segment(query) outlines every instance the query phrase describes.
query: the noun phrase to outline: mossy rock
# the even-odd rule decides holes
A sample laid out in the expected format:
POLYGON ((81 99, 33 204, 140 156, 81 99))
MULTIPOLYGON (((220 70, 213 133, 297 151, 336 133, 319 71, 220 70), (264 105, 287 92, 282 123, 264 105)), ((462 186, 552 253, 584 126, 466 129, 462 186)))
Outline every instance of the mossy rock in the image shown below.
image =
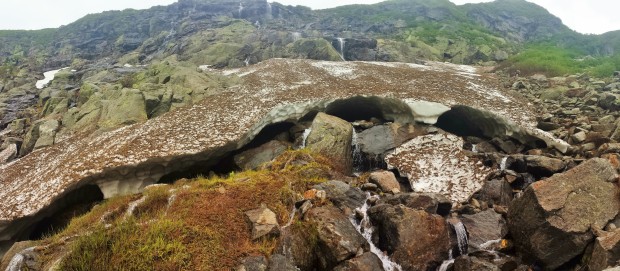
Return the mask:
POLYGON ((540 96, 540 99, 545 100, 557 100, 561 97, 568 91, 568 87, 559 86, 561 87, 557 87, 549 89, 548 89, 542 92, 540 96))
POLYGON ((291 44, 288 49, 290 56, 294 58, 303 58, 319 60, 340 61, 341 59, 340 55, 336 49, 332 46, 330 42, 324 39, 320 38, 316 38, 312 39, 300 39, 291 44))

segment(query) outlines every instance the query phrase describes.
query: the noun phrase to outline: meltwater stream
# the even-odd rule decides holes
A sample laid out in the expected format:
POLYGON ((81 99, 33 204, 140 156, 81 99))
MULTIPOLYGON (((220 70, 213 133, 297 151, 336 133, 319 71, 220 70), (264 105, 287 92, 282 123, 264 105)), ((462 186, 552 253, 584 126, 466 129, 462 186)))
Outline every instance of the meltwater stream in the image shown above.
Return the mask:
POLYGON ((383 267, 385 271, 402 271, 402 267, 396 263, 390 260, 389 256, 384 253, 380 249, 376 247, 372 241, 372 235, 374 228, 371 224, 367 212, 369 208, 368 200, 372 198, 378 196, 372 196, 368 192, 367 198, 364 204, 360 207, 355 210, 364 215, 358 225, 354 214, 350 219, 351 223, 355 226, 356 230, 365 238, 370 245, 370 251, 379 257, 382 263, 383 267))

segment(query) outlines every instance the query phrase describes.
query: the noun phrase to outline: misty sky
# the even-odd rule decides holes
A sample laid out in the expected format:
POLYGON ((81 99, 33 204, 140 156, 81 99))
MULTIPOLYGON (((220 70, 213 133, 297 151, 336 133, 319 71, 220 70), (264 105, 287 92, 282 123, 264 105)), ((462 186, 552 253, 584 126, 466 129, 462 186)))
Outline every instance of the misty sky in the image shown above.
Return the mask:
MULTIPOLYGON (((121 10, 127 8, 141 9, 156 5, 165 5, 175 2, 174 0, 36 0, 1 0, 0 17, 0 29, 37 29, 55 27, 68 24, 90 13, 95 13, 107 10, 121 10)), ((620 30, 620 16, 616 15, 620 7, 620 1, 616 0, 528 0, 546 8, 553 14, 561 18, 566 25, 575 30, 582 33, 602 33, 614 30, 620 30)), ((275 2, 292 5, 304 5, 316 9, 333 7, 338 5, 353 4, 364 4, 381 2, 380 0, 275 0, 275 2)), ((477 2, 489 2, 482 0, 449 0, 458 4, 477 2)))

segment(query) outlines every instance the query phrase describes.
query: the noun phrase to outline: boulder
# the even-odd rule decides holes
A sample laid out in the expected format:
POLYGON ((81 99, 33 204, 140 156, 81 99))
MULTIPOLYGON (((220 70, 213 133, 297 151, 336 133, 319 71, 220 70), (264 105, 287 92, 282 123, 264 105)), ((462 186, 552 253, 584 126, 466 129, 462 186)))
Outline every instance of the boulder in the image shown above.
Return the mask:
POLYGON ((441 194, 427 193, 405 193, 407 194, 389 195, 379 200, 377 204, 384 204, 397 205, 402 204, 407 207, 418 210, 423 210, 429 213, 434 214, 438 214, 442 216, 445 216, 449 214, 452 207, 452 202, 441 194))
POLYGON ((540 262, 548 269, 555 269, 583 252, 587 245, 595 238, 591 229, 603 229, 608 221, 616 216, 620 203, 616 195, 617 191, 615 185, 610 182, 618 177, 612 165, 605 159, 596 158, 587 161, 576 167, 564 173, 555 175, 545 180, 535 182, 526 189, 521 197, 514 200, 508 209, 508 227, 517 248, 527 258, 540 262))
POLYGON ((251 225, 251 230, 252 240, 255 240, 265 236, 274 235, 279 235, 279 225, 277 221, 276 214, 265 206, 260 206, 262 207, 256 209, 250 210, 245 212, 246 218, 251 225))
POLYGON ((310 271, 315 269, 317 265, 318 259, 315 252, 316 248, 316 237, 314 233, 314 226, 309 223, 296 223, 288 227, 282 229, 278 244, 270 261, 270 270, 289 270, 287 269, 278 269, 275 267, 292 265, 303 271, 310 271), (275 258, 276 255, 281 255, 282 257, 275 258))
POLYGON ((352 168, 351 144, 352 140, 353 129, 352 125, 348 122, 339 118, 322 113, 318 113, 311 125, 311 131, 306 141, 306 148, 329 157, 333 159, 334 164, 345 172, 350 172, 352 168))
POLYGON ((377 246, 383 251, 385 251, 390 255, 391 259, 402 267, 404 271, 421 270, 430 270, 439 266, 443 260, 448 258, 448 252, 451 247, 447 222, 441 216, 430 214, 424 211, 412 209, 401 205, 394 206, 386 204, 380 204, 369 209, 369 214, 372 224, 375 225, 378 238, 377 246))
POLYGON ((242 260, 240 265, 234 268, 234 271, 263 271, 267 270, 267 263, 268 265, 267 259, 263 256, 251 256, 247 257, 242 260))
POLYGON ((262 164, 271 161, 278 156, 287 150, 290 146, 290 145, 280 141, 272 140, 256 148, 250 149, 243 152, 237 155, 235 155, 234 160, 239 167, 244 170, 249 170, 258 168, 262 164))
POLYGON ((364 238, 355 228, 348 218, 339 210, 332 206, 322 206, 324 207, 312 208, 306 214, 303 220, 316 224, 316 234, 318 244, 318 248, 315 253, 317 254, 320 266, 324 270, 330 270, 342 262, 350 259, 370 249, 368 242, 364 238))
POLYGON ((39 136, 35 144, 34 148, 36 149, 53 145, 55 141, 56 134, 58 130, 60 125, 57 120, 45 120, 39 127, 39 136))
POLYGON ((506 179, 502 178, 503 179, 493 179, 485 182, 482 188, 475 196, 476 199, 489 203, 496 205, 508 206, 513 198, 512 194, 513 194, 512 188, 506 179))
POLYGON ((565 169, 566 165, 564 161, 560 159, 543 156, 533 155, 524 155, 523 159, 527 167, 527 171, 532 174, 536 176, 543 177, 547 177, 559 172, 565 169))
POLYGON ((376 184, 383 192, 391 192, 395 194, 400 192, 400 185, 395 176, 393 172, 387 171, 376 171, 371 173, 369 179, 370 183, 376 184))
POLYGON ((124 89, 119 92, 117 97, 112 96, 110 100, 103 102, 103 105, 100 118, 98 123, 99 127, 106 128, 116 128, 120 126, 128 125, 141 122, 147 120, 146 106, 144 96, 139 90, 133 89, 124 89))
POLYGON ((533 269, 527 267, 523 265, 519 265, 518 261, 511 257, 504 256, 500 256, 489 253, 473 253, 473 254, 461 256, 454 260, 453 271, 494 271, 517 270, 522 270, 524 271, 533 269))
POLYGON ((9 162, 17 157, 17 145, 15 144, 9 144, 8 147, 1 151, 0 152, 0 164, 3 164, 9 162))
POLYGON ((351 211, 359 207, 363 204, 366 199, 366 194, 359 189, 352 187, 345 183, 341 181, 332 180, 321 184, 315 185, 313 188, 320 191, 325 191, 328 199, 336 206, 342 210, 351 211))
POLYGON ((616 229, 615 231, 609 233, 605 233, 601 236, 596 239, 590 260, 588 264, 589 271, 598 271, 603 270, 609 267, 617 266, 620 260, 620 229, 616 229))
POLYGON ((371 155, 382 155, 387 151, 395 148, 401 145, 401 144, 414 137, 421 128, 417 128, 410 124, 405 125, 397 123, 389 123, 391 124, 378 125, 365 130, 358 134, 358 143, 362 152, 371 155))
POLYGON ((336 271, 383 271, 384 269, 381 261, 378 256, 371 252, 367 252, 359 256, 349 260, 339 265, 332 270, 336 271))
MULTIPOLYGON (((283 255, 279 254, 276 254, 271 256, 269 263, 269 271, 299 271, 300 269, 296 267, 293 263, 290 262, 288 258, 283 255)), ((247 271, 250 271, 255 269, 247 269, 247 271)))
POLYGON ((491 241, 502 239, 505 235, 507 231, 506 227, 506 223, 501 214, 496 213, 493 209, 489 209, 475 214, 462 216, 461 221, 465 226, 469 235, 468 239, 470 248, 479 249, 485 249, 485 247, 481 247, 481 245, 491 241))

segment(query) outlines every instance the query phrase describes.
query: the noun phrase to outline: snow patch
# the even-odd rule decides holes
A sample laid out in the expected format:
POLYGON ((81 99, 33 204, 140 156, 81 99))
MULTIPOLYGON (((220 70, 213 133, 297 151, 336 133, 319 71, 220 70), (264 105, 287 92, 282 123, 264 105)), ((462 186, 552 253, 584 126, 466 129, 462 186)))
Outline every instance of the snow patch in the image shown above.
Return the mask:
POLYGON ((35 83, 35 87, 38 89, 42 89, 48 86, 49 83, 54 79, 56 74, 61 71, 65 69, 69 69, 69 67, 65 67, 60 69, 48 71, 43 73, 45 79, 39 80, 35 83))

